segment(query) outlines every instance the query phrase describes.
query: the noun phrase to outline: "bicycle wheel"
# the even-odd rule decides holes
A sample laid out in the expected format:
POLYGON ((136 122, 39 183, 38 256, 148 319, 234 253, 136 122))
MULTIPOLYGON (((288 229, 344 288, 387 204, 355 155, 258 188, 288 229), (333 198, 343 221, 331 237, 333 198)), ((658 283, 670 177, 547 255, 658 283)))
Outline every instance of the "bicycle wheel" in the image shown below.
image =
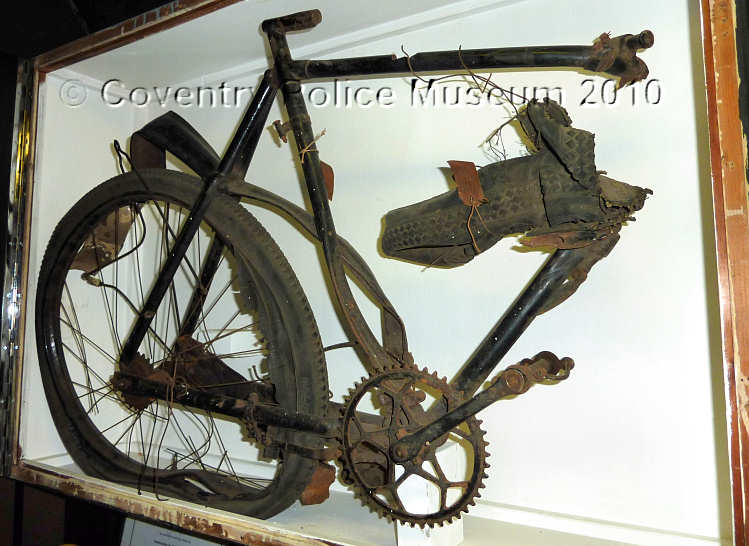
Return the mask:
POLYGON ((171 496, 265 519, 291 505, 303 491, 317 463, 295 453, 264 449, 255 438, 259 435, 236 420, 159 399, 129 395, 111 387, 112 373, 123 370, 165 382, 178 376, 191 387, 232 397, 246 397, 250 389, 260 387, 287 410, 322 415, 327 405, 328 387, 321 344, 312 313, 295 275, 273 240, 250 213, 225 195, 215 197, 132 363, 119 362, 120 350, 174 240, 200 190, 201 180, 180 173, 151 169, 115 177, 85 195, 58 224, 49 243, 40 269, 36 307, 36 334, 43 383, 55 424, 72 458, 87 474, 152 491, 161 498, 171 496), (214 236, 225 245, 214 280, 204 290, 203 305, 192 332, 185 336, 186 309, 214 236))

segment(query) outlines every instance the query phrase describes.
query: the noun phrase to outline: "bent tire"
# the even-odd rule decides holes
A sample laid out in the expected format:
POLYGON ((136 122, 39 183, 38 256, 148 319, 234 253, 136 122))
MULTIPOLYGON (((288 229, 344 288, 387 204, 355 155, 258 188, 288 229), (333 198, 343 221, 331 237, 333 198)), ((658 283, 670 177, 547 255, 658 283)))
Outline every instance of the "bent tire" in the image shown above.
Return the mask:
MULTIPOLYGON (((169 496, 265 519, 288 507, 300 496, 317 463, 284 449, 271 453, 253 439, 264 431, 224 417, 157 399, 136 399, 113 389, 109 378, 124 365, 119 360, 120 351, 165 258, 202 186, 200 179, 156 168, 114 177, 88 193, 60 221, 49 242, 40 270, 36 306, 37 345, 44 388, 55 424, 71 457, 86 474, 154 492, 160 498, 169 496), (100 241, 107 225, 116 232, 106 242, 100 241)), ((245 378, 228 387, 217 384, 190 384, 201 389, 240 389, 257 381, 272 385, 276 403, 291 411, 323 416, 327 403, 328 387, 321 344, 312 312, 293 271, 274 241, 250 213, 225 195, 215 197, 137 353, 139 369, 176 372, 178 360, 188 358, 176 348, 189 298, 200 283, 200 268, 213 237, 225 245, 217 275, 205 289, 204 304, 190 341, 206 356, 220 360, 224 376, 245 378)))

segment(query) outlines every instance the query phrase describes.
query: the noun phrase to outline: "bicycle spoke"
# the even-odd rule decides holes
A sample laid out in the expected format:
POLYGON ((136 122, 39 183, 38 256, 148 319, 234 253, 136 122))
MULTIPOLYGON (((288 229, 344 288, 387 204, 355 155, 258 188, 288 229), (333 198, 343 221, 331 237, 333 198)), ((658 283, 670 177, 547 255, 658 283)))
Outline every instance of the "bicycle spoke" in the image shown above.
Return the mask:
MULTIPOLYGON (((73 404, 81 412, 76 425, 92 458, 106 458, 123 482, 156 491, 183 494, 188 500, 210 503, 212 497, 238 498, 251 493, 248 502, 259 502, 284 471, 279 458, 266 460, 264 446, 256 445, 257 464, 238 456, 238 442, 257 442, 239 420, 174 402, 170 385, 158 398, 136 391, 116 391, 111 381, 114 373, 130 374, 169 385, 176 379, 217 394, 246 392, 242 386, 271 379, 255 377, 251 371, 262 360, 274 358, 275 332, 262 332, 263 325, 274 323, 277 305, 286 305, 289 297, 264 303, 255 292, 254 273, 243 270, 248 265, 233 255, 233 246, 227 246, 206 266, 206 255, 225 234, 201 225, 169 283, 132 362, 119 363, 121 350, 146 303, 190 213, 180 199, 138 197, 139 188, 125 203, 109 195, 112 204, 81 215, 100 219, 89 223, 75 222, 58 263, 62 264, 50 278, 58 287, 45 289, 58 295, 55 307, 57 351, 53 354, 63 371, 56 380, 67 382, 66 404, 73 404), (193 339, 201 344, 197 353, 193 342, 178 351, 180 331, 192 299, 201 304, 195 309, 193 339), (188 366, 209 355, 212 366, 188 366), (201 283, 204 268, 211 267, 212 277, 201 283), (206 379, 195 379, 206 372, 206 379), (74 268, 60 269, 72 263, 74 268)), ((288 379, 282 376, 276 387, 288 388, 288 379)), ((289 340, 281 339, 277 346, 284 346, 289 340)), ((245 244, 237 237, 235 245, 245 244)))
MULTIPOLYGON (((143 288, 143 280, 140 256, 140 252, 138 250, 146 239, 147 231, 145 221, 139 208, 137 211, 142 227, 142 237, 138 239, 137 222, 133 222, 133 239, 138 242, 129 252, 134 253, 135 261, 134 265, 137 282, 137 294, 139 297, 139 302, 138 309, 143 308, 145 301, 145 296, 143 288)), ((153 362, 153 357, 152 340, 149 338, 146 344, 148 352, 148 358, 153 362)), ((131 210, 135 208, 131 205, 131 210)))
POLYGON ((119 425, 129 419, 133 417, 133 414, 129 414, 125 416, 125 417, 106 428, 102 429, 101 430, 102 435, 103 434, 107 432, 113 428, 119 425))
MULTIPOLYGON (((131 434, 133 428, 136 422, 138 421, 140 413, 135 413, 130 416, 134 418, 132 423, 128 427, 113 443, 114 446, 118 445, 120 441, 124 438, 125 435, 131 434)), ((131 443, 128 439, 128 449, 127 454, 130 455, 130 451, 129 447, 131 443)))
MULTIPOLYGON (((110 385, 105 384, 100 387, 96 389, 90 389, 83 394, 79 395, 77 398, 79 399, 85 396, 88 396, 92 394, 98 393, 102 390, 104 389, 111 388, 110 385)), ((73 382, 71 382, 75 385, 81 386, 82 387, 87 388, 87 386, 79 383, 73 382)))
MULTIPOLYGON (((100 286, 100 291, 110 326, 110 333, 113 337, 113 339, 118 355, 121 350, 121 342, 115 318, 113 315, 111 306, 105 290, 101 286, 101 285, 105 283, 101 269, 103 267, 100 261, 99 252, 95 250, 93 253, 96 259, 97 265, 96 271, 100 286)), ((97 248, 97 244, 95 232, 92 235, 92 243, 95 249, 97 248)))
POLYGON ((138 428, 140 441, 140 445, 141 457, 143 458, 143 462, 144 468, 148 463, 145 457, 145 440, 143 434, 142 419, 142 414, 139 412, 137 422, 138 420, 138 428))
MULTIPOLYGON (((218 446, 223 452, 222 461, 226 458, 227 465, 230 471, 230 475, 239 483, 238 477, 232 463, 231 458, 228 454, 223 441, 221 437, 220 430, 216 427, 214 419, 210 412, 208 414, 214 428, 218 446)), ((220 469, 220 463, 219 464, 219 471, 220 469)))
POLYGON ((229 359, 244 358, 250 356, 264 355, 264 349, 247 349, 247 350, 232 352, 234 353, 225 353, 214 355, 218 358, 222 360, 229 359))
MULTIPOLYGON (((76 330, 80 331, 80 328, 75 308, 72 304, 72 297, 70 294, 69 287, 67 283, 65 283, 64 288, 67 299, 71 307, 72 319, 70 313, 68 313, 67 306, 63 305, 62 308, 63 313, 66 319, 70 323, 74 323, 76 330)), ((79 353, 84 360, 86 359, 85 350, 85 346, 79 338, 80 337, 76 337, 76 342, 79 347, 79 353)))
POLYGON ((86 412, 87 415, 95 409, 98 411, 98 402, 108 395, 108 394, 113 391, 110 389, 109 391, 104 394, 102 394, 99 398, 95 399, 93 403, 89 406, 89 408, 86 412))
POLYGON ((68 349, 71 355, 76 357, 76 360, 79 360, 83 364, 84 368, 86 374, 92 374, 102 383, 106 385, 107 381, 103 380, 99 374, 93 369, 88 366, 86 362, 77 358, 77 355, 71 351, 70 352, 70 347, 63 343, 63 348, 68 349))
POLYGON ((203 314, 199 323, 199 325, 204 324, 207 317, 208 317, 220 300, 236 279, 236 277, 232 277, 224 286, 222 290, 215 297, 211 304, 208 308, 203 314))
MULTIPOLYGON (((251 328, 256 324, 253 322, 248 325, 233 329, 229 330, 226 330, 226 326, 228 326, 228 324, 218 330, 218 331, 223 333, 217 335, 212 338, 206 340, 204 344, 206 347, 210 346, 215 342, 235 334, 245 332, 243 333, 251 332, 251 328)), ((237 315, 235 314, 231 320, 233 320, 237 315)))

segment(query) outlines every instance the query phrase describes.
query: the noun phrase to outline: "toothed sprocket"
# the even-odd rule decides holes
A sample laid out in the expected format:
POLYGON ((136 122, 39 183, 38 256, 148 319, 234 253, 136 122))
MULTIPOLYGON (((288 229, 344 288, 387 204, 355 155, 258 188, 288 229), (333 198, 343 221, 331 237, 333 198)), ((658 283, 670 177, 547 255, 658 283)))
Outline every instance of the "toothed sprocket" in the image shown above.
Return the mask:
POLYGON ((421 428, 433 420, 429 413, 432 408, 440 414, 457 406, 462 401, 458 393, 444 380, 412 366, 381 371, 356 385, 343 405, 341 433, 341 462, 345 480, 351 484, 360 500, 374 511, 389 519, 420 526, 448 523, 465 512, 479 494, 487 465, 486 441, 478 419, 471 417, 433 442, 425 444, 414 459, 402 464, 394 462, 389 455, 391 445, 401 438, 421 428), (379 413, 372 415, 371 406, 379 413))

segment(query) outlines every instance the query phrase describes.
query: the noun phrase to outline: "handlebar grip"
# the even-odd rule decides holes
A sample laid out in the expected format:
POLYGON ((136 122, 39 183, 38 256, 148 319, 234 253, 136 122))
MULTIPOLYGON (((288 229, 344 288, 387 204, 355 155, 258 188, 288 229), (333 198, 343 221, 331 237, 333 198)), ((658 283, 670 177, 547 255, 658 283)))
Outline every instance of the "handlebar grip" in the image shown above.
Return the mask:
POLYGON ((654 35, 652 31, 648 30, 644 30, 637 35, 633 36, 627 40, 627 45, 631 48, 635 50, 642 49, 647 49, 651 47, 654 43, 654 35))
POLYGON ((317 9, 302 11, 276 18, 268 19, 262 22, 261 28, 266 33, 272 30, 277 30, 284 33, 288 32, 308 29, 313 28, 321 22, 322 18, 321 12, 317 9))

